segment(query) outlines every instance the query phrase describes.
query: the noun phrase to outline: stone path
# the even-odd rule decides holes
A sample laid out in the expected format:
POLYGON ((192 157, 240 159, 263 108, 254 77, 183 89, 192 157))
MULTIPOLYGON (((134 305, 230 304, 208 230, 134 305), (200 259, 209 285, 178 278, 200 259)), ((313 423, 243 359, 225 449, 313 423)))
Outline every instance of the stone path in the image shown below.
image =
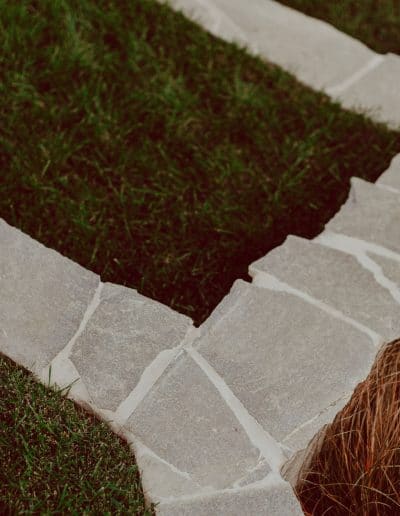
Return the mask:
POLYGON ((168 0, 165 2, 200 24, 211 33, 223 39, 245 46, 250 52, 277 64, 297 77, 300 81, 317 90, 322 90, 347 108, 369 114, 373 119, 387 123, 391 127, 400 128, 400 57, 392 54, 382 55, 376 53, 357 40, 341 32, 325 22, 313 18, 271 0, 253 0, 246 2, 242 0, 168 0))
POLYGON ((289 235, 284 244, 250 266, 253 282, 236 281, 229 293, 201 327, 195 328, 190 319, 126 287, 101 282, 99 277, 28 237, 20 231, 0 220, 0 351, 32 371, 44 384, 72 385, 69 396, 97 414, 128 439, 136 455, 148 500, 160 503, 157 513, 166 516, 194 515, 284 515, 302 514, 291 488, 279 472, 288 459, 298 458, 313 436, 345 405, 357 383, 367 375, 380 345, 400 335, 400 155, 374 185, 354 177, 349 199, 313 242, 289 235))
MULTIPOLYGON (((160 503, 157 511, 161 516, 240 515, 281 516, 303 514, 288 482, 282 477, 294 479, 296 466, 311 438, 345 405, 357 383, 366 377, 380 345, 400 335, 400 155, 374 185, 354 177, 348 201, 313 242, 289 235, 284 244, 250 266, 252 284, 239 280, 201 328, 195 328, 188 318, 125 287, 101 282, 100 278, 0 220, 0 351, 33 372, 44 384, 71 385, 69 396, 107 421, 113 429, 127 439, 135 453, 148 500, 160 503)), ((374 117, 395 126, 400 126, 400 62, 397 56, 379 56, 360 43, 325 24, 268 0, 253 0, 244 7, 240 0, 170 0, 174 7, 183 9, 216 35, 245 44, 251 50, 295 73, 303 82, 338 99, 347 107, 371 110, 374 117)))

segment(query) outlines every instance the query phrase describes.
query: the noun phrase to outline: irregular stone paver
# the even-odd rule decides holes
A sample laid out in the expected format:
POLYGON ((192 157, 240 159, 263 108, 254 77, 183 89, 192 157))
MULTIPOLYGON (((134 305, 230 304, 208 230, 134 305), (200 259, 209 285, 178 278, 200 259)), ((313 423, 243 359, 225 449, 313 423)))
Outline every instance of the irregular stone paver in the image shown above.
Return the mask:
POLYGON ((378 180, 377 183, 382 185, 391 187, 396 189, 400 191, 400 153, 393 158, 390 166, 388 170, 383 173, 378 180))
POLYGON ((369 113, 372 118, 386 123, 395 128, 400 128, 400 57, 393 54, 388 54, 383 61, 383 62, 341 93, 335 96, 344 107, 351 109, 369 113))
POLYGON ((293 236, 289 236, 283 245, 273 250, 264 257, 250 266, 250 270, 255 273, 259 271, 269 273, 288 284, 339 310, 347 316, 363 324, 389 340, 396 338, 400 333, 400 306, 393 298, 389 291, 376 281, 373 274, 362 266, 354 256, 293 236))
POLYGON ((70 358, 77 369, 93 400, 99 407, 114 410, 129 394, 138 383, 144 370, 162 351, 176 347, 181 343, 192 322, 189 318, 174 311, 168 307, 141 295, 132 289, 117 285, 106 283, 102 290, 100 303, 83 332, 77 340, 70 358))
MULTIPOLYGON (((182 353, 164 374, 128 420, 125 427, 147 447, 157 454, 160 458, 186 474, 188 479, 197 484, 200 492, 206 487, 221 489, 229 487, 244 476, 259 463, 262 458, 258 449, 252 444, 241 426, 206 375, 188 355, 182 353)), ((162 486, 165 478, 162 474, 158 477, 152 479, 153 494, 164 492, 162 486)))
POLYGON ((293 295, 253 286, 238 280, 231 292, 220 305, 218 315, 212 324, 206 326, 203 337, 195 344, 196 349, 204 356, 250 413, 276 440, 281 441, 298 427, 312 418, 346 393, 352 391, 358 381, 366 377, 375 354, 375 349, 369 337, 346 323, 293 295))
POLYGON ((336 216, 327 224, 326 229, 335 232, 362 239, 368 242, 380 245, 396 252, 400 252, 400 194, 387 190, 357 178, 352 178, 352 185, 349 197, 336 216))
POLYGON ((246 44, 254 52, 292 72, 303 82, 317 89, 333 86, 345 80, 357 70, 363 67, 376 55, 363 44, 339 31, 327 23, 314 19, 271 0, 253 0, 244 5, 242 0, 209 0, 205 1, 191 0, 169 0, 171 6, 184 11, 187 16, 195 20, 212 33, 227 40, 246 44))
POLYGON ((283 482, 278 485, 274 485, 268 488, 255 488, 232 492, 228 492, 210 496, 202 496, 180 502, 178 501, 160 505, 157 509, 157 515, 162 516, 208 516, 212 515, 219 516, 242 516, 246 515, 259 516, 294 516, 303 514, 299 504, 289 484, 283 482))
POLYGON ((51 361, 68 343, 78 329, 99 282, 99 277, 52 250, 45 247, 25 234, 0 219, 0 351, 19 363, 37 373, 51 361))

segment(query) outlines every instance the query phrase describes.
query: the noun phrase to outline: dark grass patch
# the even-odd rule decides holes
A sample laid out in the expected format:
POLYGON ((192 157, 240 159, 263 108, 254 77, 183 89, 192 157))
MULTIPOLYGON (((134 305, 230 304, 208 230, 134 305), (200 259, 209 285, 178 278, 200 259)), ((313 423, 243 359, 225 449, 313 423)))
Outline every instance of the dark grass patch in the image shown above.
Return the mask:
POLYGON ((127 444, 110 431, 106 425, 89 415, 61 394, 36 382, 31 375, 0 354, 0 511, 1 515, 16 514, 119 514, 152 515, 153 508, 146 510, 137 466, 127 444))
POLYGON ((311 16, 321 19, 333 25, 342 31, 362 41, 372 49, 381 53, 391 52, 400 54, 400 2, 396 0, 336 0, 332 1, 310 0, 279 0, 280 2, 311 16))
POLYGON ((165 6, 149 0, 46 0, 1 3, 0 106, 0 216, 37 239, 101 275, 103 280, 127 285, 188 315, 198 324, 206 318, 237 278, 247 278, 248 265, 284 240, 289 233, 313 238, 345 199, 352 174, 374 181, 400 149, 399 135, 358 115, 345 112, 321 94, 313 92, 276 67, 264 63, 232 45, 219 41, 165 6))

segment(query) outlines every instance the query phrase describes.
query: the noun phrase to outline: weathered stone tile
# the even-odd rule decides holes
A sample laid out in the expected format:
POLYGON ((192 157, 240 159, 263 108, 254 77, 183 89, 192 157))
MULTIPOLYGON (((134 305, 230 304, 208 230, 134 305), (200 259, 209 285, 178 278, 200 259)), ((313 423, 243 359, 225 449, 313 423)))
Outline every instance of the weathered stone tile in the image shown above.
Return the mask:
MULTIPOLYGON (((259 463, 260 453, 252 444, 241 426, 216 389, 203 372, 189 356, 182 354, 164 374, 128 420, 125 427, 136 436, 147 447, 154 451, 160 458, 186 474, 189 480, 199 485, 202 490, 206 487, 217 489, 229 487, 259 463)), ((157 492, 162 489, 163 475, 152 479, 153 491, 157 492)))
POLYGON ((288 483, 280 483, 269 487, 245 489, 239 491, 220 493, 208 496, 201 496, 187 500, 160 504, 157 508, 157 514, 161 516, 208 516, 212 515, 225 516, 241 516, 245 515, 264 516, 291 516, 302 515, 303 513, 292 489, 288 483))
POLYGON ((400 197, 397 193, 380 188, 377 186, 357 178, 352 178, 352 185, 348 199, 336 216, 327 224, 326 229, 338 233, 364 240, 368 242, 380 245, 396 252, 400 252, 400 197))
POLYGON ((0 219, 0 350, 14 360, 37 373, 44 367, 65 347, 76 332, 99 283, 99 277, 59 254, 53 250, 49 249, 0 219))
POLYGON ((269 273, 286 283, 341 311, 345 315, 370 328, 387 339, 391 339, 400 334, 400 327, 399 306, 395 301, 388 290, 376 281, 373 274, 362 266, 354 256, 295 236, 289 236, 283 245, 273 250, 264 257, 250 266, 250 270, 255 273, 259 271, 269 273))
POLYGON ((238 280, 231 292, 224 300, 219 312, 224 315, 210 327, 205 328, 203 337, 195 344, 197 350, 204 356, 250 413, 276 440, 281 441, 294 430, 348 392, 352 391, 356 384, 367 375, 375 355, 375 350, 370 338, 345 322, 333 316, 293 295, 253 286, 238 280))
POLYGON ((189 16, 215 35, 240 44, 246 43, 250 50, 293 73, 303 82, 318 89, 336 85, 351 76, 354 72, 363 67, 376 55, 364 45, 326 23, 308 16, 270 0, 253 0, 244 7, 242 0, 214 0, 206 2, 199 2, 195 0, 169 0, 172 6, 185 12, 189 16))
POLYGON ((395 128, 400 128, 400 57, 393 54, 388 54, 383 61, 383 62, 341 93, 336 96, 343 106, 350 109, 355 109, 361 112, 369 114, 372 118, 386 123, 395 128))
POLYGON ((94 402, 101 408, 113 410, 125 399, 138 383, 144 370, 161 352, 179 346, 192 323, 189 318, 176 312, 164 305, 139 294, 134 290, 122 286, 106 283, 101 293, 100 303, 83 332, 77 340, 70 358, 79 372, 94 402))
POLYGON ((393 188, 394 188, 400 191, 400 153, 393 158, 391 163, 389 169, 382 174, 379 178, 377 182, 379 184, 393 188))

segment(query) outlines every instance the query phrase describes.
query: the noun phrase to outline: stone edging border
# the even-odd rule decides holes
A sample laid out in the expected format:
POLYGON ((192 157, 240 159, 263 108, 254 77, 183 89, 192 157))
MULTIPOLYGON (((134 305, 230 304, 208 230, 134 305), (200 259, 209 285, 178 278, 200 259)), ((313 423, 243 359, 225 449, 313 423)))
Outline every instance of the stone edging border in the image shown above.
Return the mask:
POLYGON ((311 17, 271 0, 254 0, 247 2, 244 9, 242 0, 158 0, 180 11, 214 35, 230 42, 234 42, 247 48, 249 52, 278 65, 295 76, 302 82, 314 89, 322 91, 346 108, 368 114, 375 121, 383 122, 393 128, 400 128, 400 57, 393 54, 382 55, 374 52, 361 42, 343 33, 327 23, 311 17))

